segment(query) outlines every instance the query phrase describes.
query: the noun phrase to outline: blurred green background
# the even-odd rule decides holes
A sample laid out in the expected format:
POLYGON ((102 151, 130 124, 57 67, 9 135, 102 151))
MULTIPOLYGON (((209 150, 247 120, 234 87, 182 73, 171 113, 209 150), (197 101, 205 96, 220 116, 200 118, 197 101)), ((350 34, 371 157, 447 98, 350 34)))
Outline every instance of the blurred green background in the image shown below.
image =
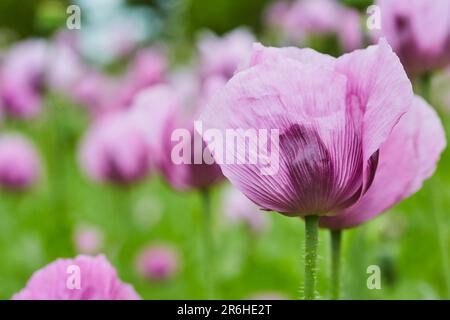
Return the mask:
MULTIPOLYGON (((102 186, 89 181, 80 171, 77 161, 77 150, 80 139, 89 122, 83 109, 60 96, 47 94, 43 114, 31 122, 7 121, 2 124, 1 131, 12 129, 25 133, 37 145, 45 164, 44 176, 41 183, 31 192, 23 194, 0 193, 0 298, 8 299, 25 285, 32 272, 59 257, 72 257, 76 255, 70 230, 81 224, 90 224, 100 227, 105 233, 105 244, 102 250, 117 269, 122 280, 133 284, 137 292, 145 299, 189 299, 204 298, 202 267, 197 264, 201 249, 201 204, 199 195, 195 192, 179 193, 173 191, 160 177, 153 177, 146 182, 127 188, 102 186), (181 270, 174 279, 164 283, 152 283, 140 278, 135 269, 135 255, 145 244, 166 241, 176 244, 181 256, 181 270)), ((361 299, 450 299, 449 235, 450 217, 447 209, 450 205, 450 155, 447 150, 443 155, 436 173, 417 194, 380 217, 344 234, 343 283, 343 298, 361 299), (369 265, 379 265, 382 270, 382 290, 368 290, 366 283, 368 276, 366 270, 369 265)), ((291 298, 301 297, 303 238, 304 221, 266 212, 270 219, 269 229, 260 236, 251 236, 244 226, 226 224, 222 219, 220 197, 223 185, 213 190, 214 234, 216 243, 215 268, 218 280, 217 297, 225 299, 240 299, 264 292, 276 292, 291 298)), ((248 25, 257 33, 261 31, 261 17, 268 0, 233 1, 229 0, 145 1, 129 1, 130 5, 149 5, 161 18, 165 26, 157 37, 179 44, 181 52, 188 45, 198 29, 207 28, 223 33, 241 25, 248 25)), ((0 0, 0 16, 1 44, 5 46, 15 40, 32 36, 48 36, 65 24, 65 1, 0 0)), ((320 231, 320 250, 319 291, 322 298, 328 297, 329 233, 320 231)), ((346 0, 345 2, 363 10, 371 1, 346 0)), ((450 114, 439 112, 445 127, 450 129, 450 114)))

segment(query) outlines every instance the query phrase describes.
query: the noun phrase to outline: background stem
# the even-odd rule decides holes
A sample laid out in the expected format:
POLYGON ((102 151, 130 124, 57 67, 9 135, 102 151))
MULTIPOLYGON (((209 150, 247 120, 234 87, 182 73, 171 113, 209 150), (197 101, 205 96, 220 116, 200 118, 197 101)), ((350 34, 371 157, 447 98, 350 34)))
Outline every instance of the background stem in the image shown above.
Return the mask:
POLYGON ((213 260, 214 262, 213 253, 214 247, 213 243, 212 228, 211 198, 209 188, 201 190, 203 210, 202 214, 203 214, 202 220, 203 228, 203 237, 202 241, 203 249, 203 263, 205 270, 205 275, 204 273, 205 281, 206 295, 208 299, 214 299, 214 291, 215 287, 214 278, 213 271, 214 273, 213 260))
POLYGON ((421 79, 421 86, 422 96, 427 102, 431 104, 431 85, 432 77, 431 73, 428 72, 424 74, 421 79))
POLYGON ((341 254, 342 230, 330 230, 331 242, 331 298, 334 300, 340 300, 340 280, 341 258, 341 254))
POLYGON ((316 296, 317 260, 318 231, 319 216, 306 216, 305 219, 305 268, 304 291, 304 296, 305 300, 314 300, 316 296))

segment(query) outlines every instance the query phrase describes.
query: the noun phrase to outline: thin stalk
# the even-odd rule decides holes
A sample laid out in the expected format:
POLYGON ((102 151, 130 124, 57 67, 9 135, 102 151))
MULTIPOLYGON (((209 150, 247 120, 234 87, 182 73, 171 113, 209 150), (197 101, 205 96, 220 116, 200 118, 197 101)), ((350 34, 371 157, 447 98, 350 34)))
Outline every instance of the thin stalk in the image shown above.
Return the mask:
POLYGON ((304 295, 304 300, 314 300, 316 297, 317 264, 318 231, 318 227, 319 217, 314 215, 310 216, 305 216, 305 262, 304 295))
POLYGON ((331 242, 331 298, 334 300, 340 300, 340 281, 341 259, 341 252, 342 234, 342 230, 330 230, 331 242))
POLYGON ((51 257, 71 254, 74 250, 71 238, 72 234, 72 222, 69 216, 69 210, 67 194, 67 155, 69 152, 66 139, 67 137, 64 126, 64 106, 55 105, 50 111, 52 114, 50 121, 52 121, 51 128, 52 132, 51 163, 50 186, 51 190, 50 197, 50 211, 52 211, 51 220, 51 234, 48 245, 51 249, 51 257))
MULTIPOLYGON (((436 198, 430 192, 432 199, 432 204, 431 208, 436 224, 436 229, 437 239, 439 243, 441 259, 442 263, 442 272, 446 283, 447 291, 447 297, 450 297, 450 285, 449 260, 447 252, 445 249, 446 237, 443 230, 441 226, 439 213, 437 211, 436 202, 436 198)), ((432 81, 431 73, 425 73, 422 77, 421 81, 422 87, 422 96, 427 102, 431 104, 431 79, 432 81)))
POLYGON ((202 211, 203 217, 202 221, 203 227, 203 237, 202 241, 203 249, 203 263, 205 270, 205 281, 206 295, 208 299, 214 299, 215 281, 213 264, 214 258, 213 256, 214 252, 214 248, 212 232, 212 220, 211 203, 210 190, 208 189, 201 190, 203 210, 202 211))
POLYGON ((421 81, 422 89, 421 87, 422 92, 422 96, 427 102, 431 104, 431 82, 432 78, 431 73, 426 73, 422 76, 421 81))
POLYGON ((121 255, 126 254, 126 250, 124 250, 127 240, 128 235, 132 233, 133 206, 133 186, 129 185, 112 185, 110 189, 111 199, 111 204, 113 205, 111 219, 111 235, 113 240, 112 242, 116 244, 116 254, 119 261, 122 261, 121 255))

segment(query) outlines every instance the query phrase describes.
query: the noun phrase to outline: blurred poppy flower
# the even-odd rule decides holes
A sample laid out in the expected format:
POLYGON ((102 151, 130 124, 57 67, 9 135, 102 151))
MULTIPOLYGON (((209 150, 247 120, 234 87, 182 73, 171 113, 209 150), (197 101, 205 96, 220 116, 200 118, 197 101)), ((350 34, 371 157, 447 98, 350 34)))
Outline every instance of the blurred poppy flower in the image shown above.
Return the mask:
POLYGON ((83 78, 88 71, 88 67, 84 62, 81 55, 78 50, 76 43, 77 39, 61 31, 49 45, 48 52, 49 61, 51 61, 51 67, 46 68, 46 82, 49 89, 66 94, 71 95, 74 87, 77 83, 83 81, 82 76, 83 78))
POLYGON ((230 221, 235 222, 243 222, 249 226, 251 231, 255 233, 259 233, 263 231, 267 224, 267 217, 259 212, 259 208, 243 194, 235 188, 231 187, 224 191, 223 200, 223 210, 225 215, 230 221))
POLYGON ((41 110, 41 99, 40 92, 44 78, 44 74, 46 62, 47 43, 43 40, 37 39, 32 39, 20 43, 15 46, 7 53, 2 62, 0 69, 0 97, 5 113, 13 117, 24 118, 29 118, 34 116, 41 110))
POLYGON ((179 267, 179 260, 177 252, 169 245, 156 245, 145 248, 137 258, 137 267, 140 274, 145 278, 150 280, 161 281, 171 279, 179 267))
POLYGON ((116 271, 104 256, 89 257, 80 255, 73 259, 59 259, 51 263, 33 274, 27 283, 26 287, 12 297, 13 300, 140 300, 139 296, 135 291, 132 286, 124 283, 118 278, 116 271))
POLYGON ((98 252, 102 245, 103 241, 103 235, 101 231, 96 227, 92 226, 83 225, 76 228, 74 235, 74 241, 77 252, 84 254, 94 254, 98 252))
POLYGON ((141 180, 149 174, 152 166, 152 160, 149 147, 145 136, 132 120, 128 113, 124 111, 120 111, 112 114, 107 115, 94 122, 86 134, 82 142, 80 152, 80 164, 88 176, 97 181, 121 184, 129 184, 141 180))
POLYGON ((41 165, 39 157, 33 145, 22 136, 17 134, 8 133, 0 135, 0 183, 1 187, 11 190, 23 190, 30 187, 37 182, 41 171, 41 165))
POLYGON ((396 53, 397 53, 408 72, 415 73, 420 73, 444 67, 450 63, 450 2, 446 0, 399 0, 395 1, 387 0, 377 0, 376 3, 380 9, 381 21, 381 30, 373 30, 374 38, 385 37, 396 53))
POLYGON ((151 48, 145 48, 137 52, 130 66, 127 74, 121 82, 119 90, 120 90, 120 95, 121 103, 126 107, 130 105, 138 92, 154 85, 165 81, 167 66, 167 61, 165 56, 162 51, 151 48))
MULTIPOLYGON (((142 110, 136 113, 136 118, 142 118, 140 127, 144 129, 148 138, 158 151, 155 155, 158 159, 158 168, 170 184, 175 188, 180 190, 195 189, 204 189, 220 181, 224 178, 218 165, 214 163, 206 163, 203 157, 206 146, 201 137, 194 129, 194 120, 215 92, 224 85, 224 78, 212 77, 202 85, 191 85, 179 87, 175 84, 160 85, 145 91, 137 97, 135 105, 131 110, 142 110), (181 163, 176 163, 173 158, 173 151, 176 146, 186 151, 186 155, 189 161, 181 163), (178 131, 183 131, 185 139, 175 140, 173 134, 178 131), (200 148, 194 147, 196 141, 200 141, 200 148), (197 163, 195 159, 201 159, 197 163)), ((194 82, 199 80, 193 76, 194 82)))
POLYGON ((363 40, 361 28, 360 17, 357 11, 342 5, 337 0, 298 0, 292 3, 281 1, 276 2, 267 10, 266 19, 268 25, 279 30, 285 42, 296 44, 300 43, 304 44, 311 37, 322 37, 325 35, 332 34, 336 35, 343 50, 347 52, 360 48, 363 40))
POLYGON ((251 51, 255 38, 248 30, 241 28, 242 29, 237 29, 221 37, 219 37, 209 32, 202 33, 199 38, 198 45, 200 64, 200 71, 203 78, 208 78, 212 76, 219 76, 227 79, 231 78, 238 67, 243 64, 251 51))

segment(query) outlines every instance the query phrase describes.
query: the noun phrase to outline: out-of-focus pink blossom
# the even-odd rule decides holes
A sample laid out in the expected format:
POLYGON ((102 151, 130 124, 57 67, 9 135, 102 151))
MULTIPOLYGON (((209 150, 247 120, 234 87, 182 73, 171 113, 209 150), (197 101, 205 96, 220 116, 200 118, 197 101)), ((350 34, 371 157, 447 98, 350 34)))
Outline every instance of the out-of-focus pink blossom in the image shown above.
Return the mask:
POLYGON ((178 100, 174 96, 173 89, 167 85, 161 84, 142 91, 136 96, 129 110, 130 116, 136 127, 142 131, 147 141, 152 152, 152 156, 155 161, 155 163, 160 164, 164 157, 162 154, 162 145, 164 128, 167 123, 170 116, 171 116, 178 106, 178 100))
POLYGON ((265 14, 265 20, 268 26, 275 28, 281 28, 282 26, 283 20, 287 15, 290 9, 290 3, 286 1, 276 1, 270 5, 267 10, 265 14))
POLYGON ((59 259, 51 263, 33 274, 27 283, 26 287, 12 297, 13 300, 140 300, 140 298, 131 285, 123 283, 118 277, 116 271, 106 258, 102 255, 94 257, 80 255, 73 259, 59 259))
POLYGON ((130 110, 132 117, 139 128, 144 132, 151 147, 159 169, 169 183, 175 188, 181 190, 206 188, 224 179, 220 169, 215 163, 209 164, 204 161, 201 154, 206 146, 199 135, 194 131, 194 121, 200 111, 218 89, 224 85, 225 80, 219 77, 211 77, 209 80, 205 79, 203 83, 196 77, 191 74, 189 76, 184 72, 177 75, 171 83, 158 85, 143 91, 137 96, 130 110), (181 144, 189 155, 190 163, 178 163, 173 158, 172 152, 176 144, 181 148, 181 144), (189 137, 178 142, 179 137, 176 133, 181 130, 189 137), (193 163, 196 151, 202 159, 201 163, 193 163), (199 140, 203 148, 194 148, 194 138, 199 140), (190 81, 178 81, 182 79, 190 79, 190 81))
POLYGON ((98 253, 103 243, 103 235, 101 231, 97 227, 91 226, 83 226, 85 225, 77 227, 74 234, 74 242, 78 253, 87 254, 94 254, 98 253))
POLYGON ((420 73, 444 67, 450 63, 450 1, 444 0, 398 0, 394 1, 388 0, 377 0, 376 3, 379 7, 381 12, 381 30, 373 30, 374 38, 385 37, 396 53, 397 53, 408 72, 413 73, 420 73))
POLYGON ((101 115, 121 109, 121 107, 117 98, 118 82, 114 79, 97 71, 93 71, 91 70, 84 74, 76 84, 75 84, 71 94, 72 98, 77 102, 86 106, 89 112, 95 117, 101 116, 101 115))
POLYGON ((127 184, 135 182, 144 178, 148 175, 152 166, 152 160, 148 143, 146 138, 142 132, 132 120, 128 113, 124 111, 120 111, 105 116, 95 122, 84 137, 81 147, 80 160, 81 166, 88 176, 97 181, 123 184, 127 184))
POLYGON ((208 152, 207 147, 202 138, 194 128, 194 122, 200 112, 218 88, 224 85, 224 79, 213 77, 210 80, 206 80, 200 92, 196 92, 189 96, 180 96, 176 89, 169 89, 167 98, 165 99, 166 105, 161 105, 160 101, 156 101, 151 105, 159 105, 163 108, 173 108, 168 117, 162 132, 162 147, 161 149, 162 159, 159 164, 160 169, 164 176, 173 187, 180 190, 195 189, 203 189, 222 181, 224 178, 218 165, 212 161, 210 164, 205 160, 205 156, 208 152), (183 153, 187 153, 188 162, 177 163, 173 157, 182 155, 185 158, 183 153), (196 141, 200 141, 202 146, 198 147, 196 141), (183 150, 177 154, 176 149, 183 150))
POLYGON ((0 100, 5 112, 10 116, 22 118, 29 118, 34 116, 40 111, 41 107, 40 87, 42 86, 46 61, 47 45, 45 41, 38 39, 32 39, 20 43, 15 46, 7 53, 2 62, 0 70, 0 100))
POLYGON ((169 245, 155 245, 144 249, 137 258, 137 264, 138 272, 145 278, 150 280, 161 281, 170 279, 174 276, 179 267, 179 260, 178 253, 169 245))
POLYGON ((0 136, 0 183, 1 187, 11 190, 22 190, 30 187, 37 182, 41 171, 41 163, 34 146, 23 137, 17 134, 8 133, 0 136))
POLYGON ((167 68, 167 60, 163 53, 153 48, 139 50, 132 62, 125 78, 120 85, 119 92, 120 99, 123 106, 129 106, 138 92, 154 85, 165 81, 167 68))
POLYGON ((333 229, 341 229, 354 227, 375 217, 414 193, 420 189, 424 180, 430 177, 433 173, 440 156, 446 145, 445 133, 438 116, 432 107, 427 104, 422 98, 416 97, 412 108, 404 115, 387 140, 380 148, 380 162, 372 185, 364 196, 356 204, 333 217, 321 217, 320 223, 322 227, 333 229))
POLYGON ((357 11, 343 6, 337 0, 298 0, 290 4, 284 1, 277 2, 269 8, 266 16, 267 22, 270 26, 278 28, 287 42, 295 44, 301 43, 305 44, 308 38, 312 36, 322 36, 326 34, 336 34, 343 51, 351 51, 361 47, 362 43, 362 34, 359 15, 357 11))
POLYGON ((245 59, 249 56, 252 46, 255 41, 255 37, 246 29, 237 29, 221 37, 217 37, 216 35, 206 32, 201 35, 199 41, 198 46, 200 57, 200 69, 203 77, 208 78, 211 76, 220 76, 226 79, 230 79, 239 66, 246 63, 245 59))
POLYGON ((230 188, 225 191, 222 202, 223 210, 225 215, 230 221, 235 222, 243 221, 249 226, 252 232, 258 233, 264 230, 267 224, 267 218, 260 212, 258 207, 252 202, 243 194, 238 190, 234 188, 230 188))
POLYGON ((218 160, 223 173, 236 187, 261 208, 282 213, 289 216, 324 215, 334 215, 356 203, 368 190, 376 173, 380 147, 385 142, 403 114, 409 110, 413 103, 412 86, 398 58, 384 40, 378 45, 355 51, 337 58, 321 54, 311 49, 285 48, 267 48, 256 44, 248 68, 236 73, 220 92, 214 96, 201 116, 204 130, 216 129, 225 137, 228 129, 235 129, 238 137, 234 155, 248 160, 251 154, 262 156, 264 161, 237 163, 218 160), (247 142, 246 133, 248 129, 259 130, 265 129, 267 141, 266 148, 259 150, 247 142))
POLYGON ((75 40, 64 34, 59 34, 49 47, 48 56, 49 56, 50 66, 46 70, 46 79, 49 89, 71 95, 75 86, 79 83, 83 83, 83 78, 87 72, 87 66, 83 63, 82 58, 75 45, 75 40))

